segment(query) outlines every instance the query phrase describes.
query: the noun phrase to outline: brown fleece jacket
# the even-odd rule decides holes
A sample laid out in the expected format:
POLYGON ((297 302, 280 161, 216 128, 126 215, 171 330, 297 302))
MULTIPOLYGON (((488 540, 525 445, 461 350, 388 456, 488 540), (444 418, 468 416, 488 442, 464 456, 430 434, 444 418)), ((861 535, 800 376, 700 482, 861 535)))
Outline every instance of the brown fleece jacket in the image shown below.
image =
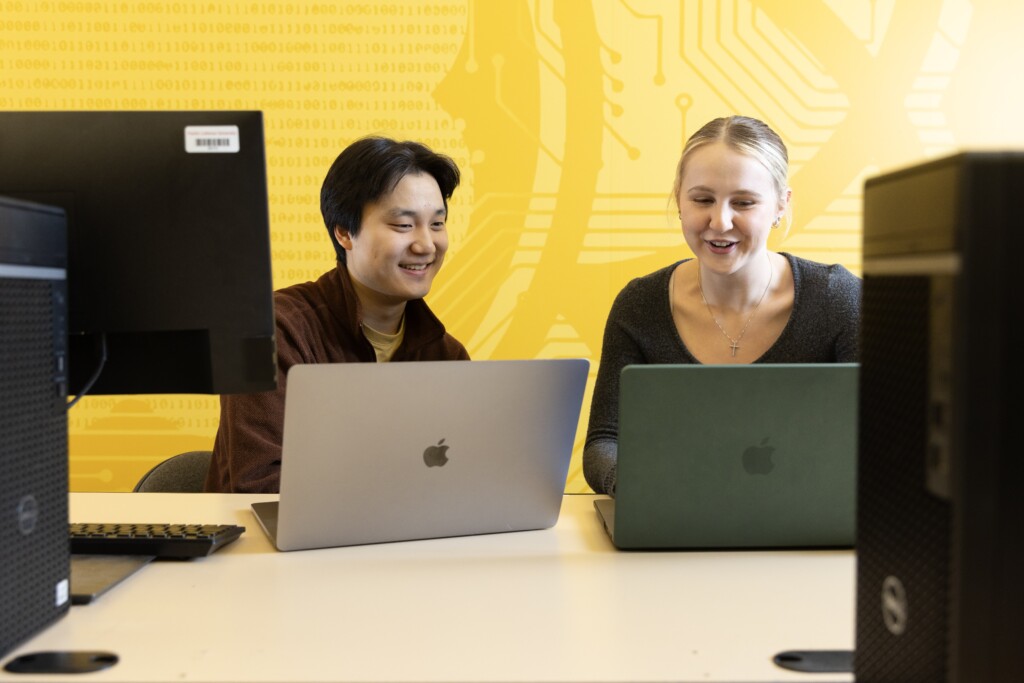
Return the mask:
MULTIPOLYGON (((276 391, 221 396, 221 412, 212 461, 204 489, 210 492, 278 492, 279 486, 287 370, 293 365, 315 363, 376 362, 375 352, 361 331, 361 308, 344 264, 339 265, 315 281, 294 285, 274 293, 278 373, 276 391)), ((451 336, 423 300, 411 300, 406 305, 404 339, 391 361, 468 360, 469 356, 462 344, 451 336)))

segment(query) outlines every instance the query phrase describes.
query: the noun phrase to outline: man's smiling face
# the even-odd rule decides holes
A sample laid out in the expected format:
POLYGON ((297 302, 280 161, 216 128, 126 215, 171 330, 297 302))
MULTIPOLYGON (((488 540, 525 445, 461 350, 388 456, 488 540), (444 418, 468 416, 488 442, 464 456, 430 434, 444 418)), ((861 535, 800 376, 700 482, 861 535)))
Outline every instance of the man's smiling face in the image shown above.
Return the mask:
POLYGON ((339 228, 334 229, 339 242, 346 250, 346 265, 363 307, 389 306, 424 297, 429 291, 434 277, 442 265, 448 245, 445 204, 437 182, 427 172, 403 175, 392 192, 365 206, 359 232, 354 237, 339 228))

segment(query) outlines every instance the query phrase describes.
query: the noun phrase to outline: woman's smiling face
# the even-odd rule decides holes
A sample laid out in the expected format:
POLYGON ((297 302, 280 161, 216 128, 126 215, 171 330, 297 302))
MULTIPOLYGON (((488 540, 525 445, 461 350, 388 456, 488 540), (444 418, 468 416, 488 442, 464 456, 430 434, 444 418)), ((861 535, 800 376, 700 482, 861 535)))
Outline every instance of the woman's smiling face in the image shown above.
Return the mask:
POLYGON ((686 242, 703 266, 714 272, 725 274, 738 272, 755 259, 763 260, 769 232, 774 222, 784 213, 788 197, 780 197, 769 170, 756 159, 736 151, 722 142, 714 142, 694 150, 684 166, 677 199, 681 224, 686 242))

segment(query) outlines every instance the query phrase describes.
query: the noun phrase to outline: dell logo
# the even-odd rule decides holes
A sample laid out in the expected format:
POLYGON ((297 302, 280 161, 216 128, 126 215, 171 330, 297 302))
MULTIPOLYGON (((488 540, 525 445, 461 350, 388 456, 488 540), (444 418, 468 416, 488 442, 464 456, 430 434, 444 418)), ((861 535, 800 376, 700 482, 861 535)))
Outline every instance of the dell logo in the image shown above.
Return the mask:
POLYGON ((905 632, 907 626, 908 610, 906 591, 901 581, 896 576, 889 576, 883 581, 881 595, 881 603, 883 620, 888 631, 897 637, 905 632))
POLYGON ((39 516, 38 504, 34 496, 30 494, 21 498, 16 508, 17 526, 20 533, 26 536, 30 534, 35 530, 39 516))

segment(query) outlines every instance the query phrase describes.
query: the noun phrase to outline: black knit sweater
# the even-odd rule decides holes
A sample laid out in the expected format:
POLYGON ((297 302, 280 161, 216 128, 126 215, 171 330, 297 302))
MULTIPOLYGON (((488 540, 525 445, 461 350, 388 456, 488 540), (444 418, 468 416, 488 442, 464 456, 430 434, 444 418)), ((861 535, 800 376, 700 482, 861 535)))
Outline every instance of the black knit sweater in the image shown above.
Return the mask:
MULTIPOLYGON (((593 395, 583 459, 584 474, 589 485, 598 493, 614 493, 617 455, 619 376, 624 366, 632 364, 699 364, 684 344, 673 321, 669 297, 670 277, 678 262, 631 282, 620 292, 612 306, 605 329, 599 370, 593 395)), ((828 363, 857 362, 861 288, 861 280, 841 266, 820 264, 783 253, 790 263, 794 284, 794 302, 789 321, 776 341, 755 363, 828 363)))

